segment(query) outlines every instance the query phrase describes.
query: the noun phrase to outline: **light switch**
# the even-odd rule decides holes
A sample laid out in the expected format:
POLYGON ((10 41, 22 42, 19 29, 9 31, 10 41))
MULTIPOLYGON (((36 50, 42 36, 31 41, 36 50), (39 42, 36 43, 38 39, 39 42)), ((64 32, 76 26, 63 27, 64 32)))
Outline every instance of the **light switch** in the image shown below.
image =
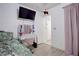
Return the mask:
POLYGON ((56 30, 56 27, 52 28, 55 30, 56 30))

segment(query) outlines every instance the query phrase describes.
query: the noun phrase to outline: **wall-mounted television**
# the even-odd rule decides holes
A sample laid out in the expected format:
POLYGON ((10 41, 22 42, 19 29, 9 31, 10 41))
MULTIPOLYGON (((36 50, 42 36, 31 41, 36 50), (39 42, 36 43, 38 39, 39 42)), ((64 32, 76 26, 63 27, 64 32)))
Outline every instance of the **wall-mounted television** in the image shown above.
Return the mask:
POLYGON ((36 12, 32 10, 22 7, 19 7, 19 18, 21 18, 33 20, 35 19, 35 16, 36 12))

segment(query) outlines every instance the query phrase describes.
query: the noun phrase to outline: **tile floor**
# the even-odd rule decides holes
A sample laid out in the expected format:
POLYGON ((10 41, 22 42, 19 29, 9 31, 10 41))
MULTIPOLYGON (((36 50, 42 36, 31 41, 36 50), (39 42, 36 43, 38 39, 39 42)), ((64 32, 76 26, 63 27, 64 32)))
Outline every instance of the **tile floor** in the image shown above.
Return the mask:
POLYGON ((33 53, 34 51, 33 56, 65 56, 64 53, 65 52, 61 50, 50 46, 51 45, 44 44, 40 44, 39 43, 38 48, 33 49, 33 53))

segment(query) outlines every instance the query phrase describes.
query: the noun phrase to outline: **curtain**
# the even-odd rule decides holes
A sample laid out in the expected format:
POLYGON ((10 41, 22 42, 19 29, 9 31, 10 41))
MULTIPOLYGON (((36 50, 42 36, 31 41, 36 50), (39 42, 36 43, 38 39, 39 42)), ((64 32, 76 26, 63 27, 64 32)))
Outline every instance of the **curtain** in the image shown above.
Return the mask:
POLYGON ((32 25, 19 25, 18 28, 18 34, 21 33, 22 35, 25 34, 31 34, 33 31, 32 25))
POLYGON ((24 33, 26 34, 30 34, 31 33, 33 29, 32 30, 32 25, 23 25, 24 27, 24 33))
POLYGON ((69 5, 65 7, 64 7, 65 21, 65 54, 68 55, 73 55, 77 56, 78 54, 78 36, 79 32, 78 34, 79 28, 78 30, 79 26, 78 28, 79 24, 79 4, 78 3, 74 3, 70 5, 69 5))

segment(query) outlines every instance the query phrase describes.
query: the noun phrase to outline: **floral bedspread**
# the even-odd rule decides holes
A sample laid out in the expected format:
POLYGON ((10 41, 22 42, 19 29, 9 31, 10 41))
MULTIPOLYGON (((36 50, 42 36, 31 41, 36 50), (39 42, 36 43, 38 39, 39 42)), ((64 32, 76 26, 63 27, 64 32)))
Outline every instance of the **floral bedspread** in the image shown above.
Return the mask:
POLYGON ((10 47, 10 46, 0 42, 0 56, 12 55, 12 51, 10 47))
POLYGON ((32 54, 30 50, 25 46, 18 41, 17 39, 13 39, 12 35, 14 35, 12 33, 8 32, 0 32, 0 56, 31 56, 32 54))

